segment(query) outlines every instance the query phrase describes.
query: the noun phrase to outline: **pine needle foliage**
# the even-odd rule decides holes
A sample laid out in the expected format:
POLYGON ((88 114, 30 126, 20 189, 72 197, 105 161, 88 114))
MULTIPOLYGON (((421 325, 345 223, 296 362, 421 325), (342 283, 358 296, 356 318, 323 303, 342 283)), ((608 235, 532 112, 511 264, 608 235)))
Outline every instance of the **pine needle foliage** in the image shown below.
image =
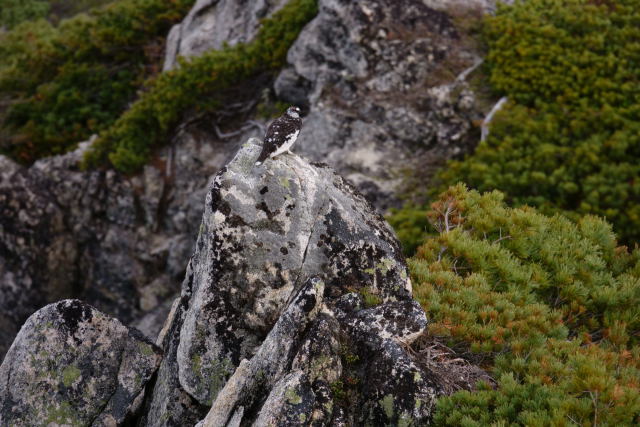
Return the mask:
POLYGON ((481 360, 498 381, 496 390, 484 385, 476 392, 460 392, 439 400, 435 417, 435 424, 457 426, 514 425, 636 425, 640 420, 640 251, 631 251, 619 246, 609 224, 593 216, 585 216, 576 222, 561 215, 546 216, 533 208, 508 208, 504 202, 504 195, 496 191, 482 194, 459 185, 450 188, 438 198, 426 215, 438 234, 427 238, 409 262, 415 295, 431 318, 430 333, 448 340, 450 345, 481 360))
POLYGON ((611 223, 623 242, 630 244, 640 239, 640 139, 640 0, 530 0, 499 8, 496 16, 487 18, 484 32, 489 49, 486 61, 492 87, 500 95, 507 95, 511 102, 496 117, 489 136, 466 160, 453 162, 439 175, 442 185, 432 194, 436 195, 447 187, 461 181, 480 191, 502 190, 513 204, 535 206, 545 213, 562 212, 576 219, 585 213, 603 216, 611 223))
POLYGON ((41 18, 45 17, 49 11, 49 2, 46 0, 2 0, 0 10, 0 28, 9 29, 25 21, 41 18))
POLYGON ((94 143, 85 160, 85 166, 99 165, 107 161, 119 171, 133 173, 146 163, 153 148, 166 143, 170 132, 187 111, 195 112, 214 111, 224 102, 220 95, 221 90, 241 83, 260 73, 277 71, 285 64, 287 51, 303 28, 317 13, 316 0, 291 0, 281 9, 263 21, 258 34, 253 42, 208 52, 196 58, 181 61, 178 68, 160 75, 146 84, 146 92, 94 143))
POLYGON ((162 39, 173 24, 183 17, 193 4, 193 0, 121 0, 62 21, 56 26, 43 19, 23 23, 0 36, 0 101, 9 107, 0 110, 0 151, 26 164, 42 156, 65 152, 81 140, 113 123, 135 96, 137 89, 145 79, 159 68, 162 55, 162 39))
POLYGON ((23 22, 42 18, 46 18, 50 21, 55 22, 65 18, 71 17, 79 13, 84 12, 92 8, 106 4, 116 0, 0 0, 0 28, 11 29, 23 22))
POLYGON ((397 237, 401 241, 403 251, 406 256, 412 256, 416 250, 424 241, 426 234, 434 232, 426 215, 426 209, 421 206, 408 204, 399 209, 393 208, 390 214, 386 218, 396 233, 397 237))

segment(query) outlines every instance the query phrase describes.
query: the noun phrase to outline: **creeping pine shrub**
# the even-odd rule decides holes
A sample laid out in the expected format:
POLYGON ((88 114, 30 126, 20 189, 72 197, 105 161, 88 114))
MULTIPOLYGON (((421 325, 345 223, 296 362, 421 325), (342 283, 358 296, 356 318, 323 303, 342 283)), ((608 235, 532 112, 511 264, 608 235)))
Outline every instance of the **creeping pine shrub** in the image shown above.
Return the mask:
POLYGON ((246 80, 262 72, 272 72, 279 69, 284 65, 288 49, 295 40, 303 26, 317 14, 316 0, 290 0, 284 7, 263 22, 255 40, 249 44, 241 44, 215 51, 211 51, 191 60, 182 60, 178 68, 160 75, 147 84, 147 90, 92 146, 85 159, 85 166, 100 164, 107 160, 117 169, 124 172, 133 172, 145 164, 153 148, 165 142, 169 133, 186 111, 213 111, 222 103, 219 91, 246 80))
POLYGON ((530 207, 510 208, 505 205, 503 194, 496 191, 483 194, 459 186, 448 188, 425 214, 439 233, 427 238, 409 262, 415 295, 431 318, 430 333, 449 341, 450 346, 475 354, 498 381, 496 390, 484 385, 476 392, 459 392, 439 400, 435 417, 436 424, 458 426, 514 425, 638 425, 640 419, 640 251, 629 252, 626 247, 619 247, 609 225, 603 220, 589 215, 575 221, 560 215, 547 216, 530 207))
POLYGON ((70 17, 94 7, 118 0, 0 0, 0 28, 10 29, 25 21, 33 20, 41 18, 46 18, 51 21, 57 21, 63 18, 70 17))
POLYGON ((44 20, 25 22, 0 36, 0 100, 9 107, 0 110, 0 151, 26 163, 41 157, 66 151, 79 141, 113 123, 135 96, 137 89, 145 78, 158 68, 162 52, 162 39, 172 24, 185 15, 194 0, 119 0, 102 8, 94 9, 88 14, 78 15, 55 26, 44 20))
POLYGON ((0 10, 0 28, 5 27, 5 29, 9 29, 24 21, 36 19, 46 16, 49 11, 49 2, 46 0, 2 0, 0 10))
POLYGON ((424 241, 425 236, 429 233, 433 231, 425 214, 425 208, 418 206, 408 204, 399 209, 393 208, 391 215, 387 216, 388 221, 395 231, 399 240, 401 241, 403 250, 406 256, 410 256, 414 254, 416 250, 424 241))
POLYGON ((510 102, 494 119, 489 136, 466 160, 453 162, 439 176, 442 184, 433 195, 460 181, 481 191, 502 190, 512 204, 535 206, 545 213, 561 212, 575 219, 584 214, 603 216, 611 223, 623 242, 630 244, 640 239, 640 69, 640 0, 528 0, 499 8, 496 16, 486 18, 484 34, 488 45, 487 65, 492 87, 498 94, 508 96, 510 102))

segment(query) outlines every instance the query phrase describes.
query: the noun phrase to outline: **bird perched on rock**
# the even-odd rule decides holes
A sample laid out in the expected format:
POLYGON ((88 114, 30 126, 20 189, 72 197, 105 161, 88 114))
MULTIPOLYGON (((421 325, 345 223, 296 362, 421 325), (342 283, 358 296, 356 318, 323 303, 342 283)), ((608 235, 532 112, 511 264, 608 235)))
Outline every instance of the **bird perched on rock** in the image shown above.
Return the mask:
POLYGON ((298 137, 302 123, 300 116, 300 108, 291 105, 282 116, 273 121, 267 130, 264 140, 262 151, 255 165, 259 165, 268 157, 273 158, 278 155, 286 152, 290 153, 290 149, 298 137))

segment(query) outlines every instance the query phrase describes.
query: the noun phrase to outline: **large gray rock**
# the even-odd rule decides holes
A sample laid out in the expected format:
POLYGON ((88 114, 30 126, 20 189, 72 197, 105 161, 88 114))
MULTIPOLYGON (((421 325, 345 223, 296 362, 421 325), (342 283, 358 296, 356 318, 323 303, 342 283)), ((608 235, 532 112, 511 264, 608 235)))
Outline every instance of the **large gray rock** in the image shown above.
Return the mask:
POLYGON ((174 26, 168 35, 164 66, 164 70, 175 68, 179 55, 186 58, 200 55, 208 50, 221 49, 224 44, 231 46, 241 43, 250 42, 257 33, 260 25, 260 20, 275 12, 286 4, 287 0, 198 0, 187 16, 181 23, 174 26))
POLYGON ((262 143, 251 138, 213 181, 207 193, 200 235, 183 284, 181 299, 176 302, 161 337, 166 355, 160 369, 144 422, 148 425, 175 425, 203 418, 210 406, 204 425, 225 425, 232 418, 244 424, 254 422, 281 425, 293 420, 316 420, 324 425, 341 418, 354 423, 397 423, 404 419, 420 422, 429 418, 438 388, 413 362, 400 343, 411 343, 427 326, 424 312, 411 296, 411 285, 399 245, 387 223, 353 187, 324 164, 313 164, 295 155, 284 155, 255 167, 262 143), (345 402, 344 392, 354 396, 345 402))
POLYGON ((109 426, 121 425, 134 408, 135 399, 143 392, 145 385, 157 368, 161 358, 161 350, 143 337, 138 331, 126 327, 116 320, 77 300, 66 300, 44 307, 29 318, 14 341, 0 368, 0 426, 71 425, 86 425, 109 426))
POLYGON ((469 151, 477 142, 479 135, 473 121, 481 119, 483 112, 472 90, 463 77, 481 62, 479 53, 460 22, 477 22, 483 13, 492 9, 495 2, 479 0, 470 2, 406 0, 369 0, 354 2, 335 0, 319 0, 319 14, 302 32, 288 54, 289 67, 282 72, 275 83, 276 93, 285 100, 309 105, 310 111, 299 139, 298 150, 313 159, 325 161, 350 180, 382 210, 398 203, 398 194, 406 183, 408 176, 418 175, 422 186, 438 166, 448 159, 469 151))

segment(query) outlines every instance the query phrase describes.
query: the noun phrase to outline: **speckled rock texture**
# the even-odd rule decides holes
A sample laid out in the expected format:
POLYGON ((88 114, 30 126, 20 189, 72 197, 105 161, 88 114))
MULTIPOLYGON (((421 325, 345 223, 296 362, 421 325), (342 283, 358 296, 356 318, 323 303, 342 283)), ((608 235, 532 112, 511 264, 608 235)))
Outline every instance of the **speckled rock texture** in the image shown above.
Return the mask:
POLYGON ((122 425, 135 407, 136 398, 142 393, 146 384, 159 365, 161 354, 160 349, 146 339, 136 330, 125 327, 120 322, 77 300, 64 300, 42 308, 30 317, 19 332, 0 368, 0 426, 72 426, 80 425, 111 426, 122 425))
POLYGON ((209 50, 222 48, 225 43, 230 46, 248 42, 257 34, 260 24, 260 20, 267 17, 285 5, 287 0, 198 0, 187 16, 181 23, 174 26, 168 35, 164 66, 164 71, 175 67, 179 56, 186 57, 197 56, 209 50))
POLYGON ((242 424, 269 425, 308 424, 311 420, 325 426, 343 419, 348 423, 397 424, 403 421, 422 422, 428 420, 439 387, 415 365, 403 346, 413 341, 427 326, 425 314, 411 296, 411 285, 399 245, 387 223, 355 188, 325 165, 311 163, 296 155, 282 155, 259 166, 254 166, 263 142, 251 138, 212 182, 206 196, 205 209, 196 248, 188 267, 180 298, 174 306, 160 338, 166 355, 161 366, 142 423, 148 425, 182 425, 202 419, 205 426, 225 425, 233 419, 242 424))
POLYGON ((208 181, 235 153, 238 144, 234 141, 213 140, 209 132, 181 132, 171 145, 159 151, 153 161, 137 176, 125 176, 110 170, 81 171, 78 162, 89 143, 82 143, 75 152, 40 160, 30 167, 22 167, 0 154, 0 361, 25 319, 38 309, 49 303, 65 298, 79 298, 128 325, 136 324, 153 339, 166 318, 162 305, 177 293, 189 258, 193 251, 208 181))
MULTIPOLYGON (((48 303, 64 298, 80 298, 129 325, 138 325, 154 338, 170 303, 179 288, 189 257, 193 252, 208 183, 250 136, 261 136, 253 112, 269 81, 244 88, 245 98, 227 105, 224 113, 198 121, 191 117, 177 129, 171 143, 155 152, 152 161, 137 175, 127 177, 110 170, 80 171, 77 165, 86 144, 68 154, 42 159, 27 169, 0 155, 0 360, 27 317, 48 303)), ((381 212, 398 203, 397 195, 408 181, 425 188, 432 171, 447 158, 467 151, 479 138, 479 129, 472 125, 484 110, 470 84, 468 71, 477 64, 478 54, 463 29, 479 20, 479 13, 493 10, 494 0, 367 0, 357 1, 319 0, 320 14, 302 32, 289 54, 289 66, 279 75, 273 86, 282 99, 309 107, 295 151, 315 161, 326 162, 351 181, 381 212)), ((176 55, 198 55, 208 49, 252 40, 261 19, 279 9, 285 0, 199 0, 184 21, 173 29, 167 45, 166 67, 174 66, 176 55)))
MULTIPOLYGON (((126 176, 111 170, 80 171, 77 164, 89 142, 81 143, 76 151, 40 160, 30 167, 23 167, 0 154, 0 362, 23 322, 34 312, 45 305, 63 298, 79 298, 127 324, 140 326, 153 340, 164 321, 162 305, 177 292, 194 245, 202 214, 202 202, 210 178, 225 165, 248 136, 259 136, 256 127, 239 132, 233 127, 233 138, 217 137, 212 126, 183 126, 174 134, 171 144, 158 150, 143 171, 133 176, 126 176)), ((181 55, 201 53, 205 49, 220 47, 223 40, 232 43, 250 40, 256 33, 260 18, 276 11, 284 2, 258 0, 238 1, 199 0, 180 28, 173 31, 167 46, 167 58, 173 48, 181 55), (179 33, 184 35, 172 42, 179 33)), ((238 118, 243 115, 234 110, 229 113, 238 118)))
POLYGON ((492 11, 496 1, 478 0, 465 1, 447 0, 366 0, 354 2, 339 0, 319 0, 319 14, 302 32, 288 54, 289 67, 282 72, 275 83, 275 91, 282 99, 309 106, 310 111, 297 144, 299 151, 312 159, 325 161, 351 181, 377 206, 383 210, 398 203, 398 194, 414 175, 419 174, 420 185, 425 185, 433 171, 447 159, 466 153, 477 144, 479 133, 474 121, 481 121, 484 110, 467 78, 481 62, 481 54, 469 32, 470 25, 479 22, 483 13, 492 11))

